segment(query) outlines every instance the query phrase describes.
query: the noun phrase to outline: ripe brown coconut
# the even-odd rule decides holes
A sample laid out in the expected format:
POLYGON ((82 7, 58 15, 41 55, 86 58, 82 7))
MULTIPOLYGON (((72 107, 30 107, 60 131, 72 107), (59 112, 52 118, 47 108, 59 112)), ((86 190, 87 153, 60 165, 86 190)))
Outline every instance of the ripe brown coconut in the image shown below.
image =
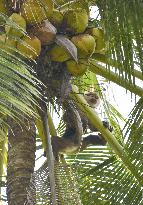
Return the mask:
POLYGON ((86 34, 79 34, 81 35, 77 35, 73 37, 72 38, 71 40, 77 48, 78 53, 78 57, 81 58, 89 57, 94 53, 96 44, 95 41, 94 37, 90 36, 92 35, 86 34))
POLYGON ((47 20, 45 20, 42 24, 36 27, 34 27, 32 31, 34 35, 38 37, 38 38, 41 42, 42 45, 47 45, 52 43, 55 39, 57 31, 55 27, 47 20))
POLYGON ((22 39, 22 41, 19 41, 17 44, 17 48, 21 53, 22 54, 27 58, 35 60, 40 54, 41 50, 41 43, 39 39, 35 36, 31 35, 33 36, 24 36, 22 39))
POLYGON ((11 20, 15 23, 17 24, 17 26, 21 28, 21 31, 17 28, 13 26, 12 28, 11 26, 6 24, 5 27, 6 34, 17 37, 21 37, 23 36, 25 31, 26 31, 26 22, 24 18, 20 15, 16 13, 14 13, 8 18, 11 20))
POLYGON ((65 12, 63 22, 63 26, 66 31, 73 34, 83 33, 87 27, 88 23, 88 15, 85 9, 77 8, 79 9, 70 9, 65 12))
POLYGON ((79 61, 78 63, 73 60, 69 60, 67 61, 66 62, 66 68, 68 72, 69 73, 73 76, 78 77, 78 76, 82 76, 86 71, 88 68, 88 62, 85 60, 79 60, 79 61))

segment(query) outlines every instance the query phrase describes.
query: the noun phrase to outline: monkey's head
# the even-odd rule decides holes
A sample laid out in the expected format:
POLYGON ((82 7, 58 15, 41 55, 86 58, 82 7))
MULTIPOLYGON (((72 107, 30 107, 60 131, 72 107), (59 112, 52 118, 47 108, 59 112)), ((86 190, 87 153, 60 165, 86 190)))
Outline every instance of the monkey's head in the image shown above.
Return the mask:
POLYGON ((98 93, 92 92, 87 92, 89 93, 85 93, 84 97, 88 104, 93 108, 97 108, 99 106, 100 102, 100 97, 96 94, 98 93))

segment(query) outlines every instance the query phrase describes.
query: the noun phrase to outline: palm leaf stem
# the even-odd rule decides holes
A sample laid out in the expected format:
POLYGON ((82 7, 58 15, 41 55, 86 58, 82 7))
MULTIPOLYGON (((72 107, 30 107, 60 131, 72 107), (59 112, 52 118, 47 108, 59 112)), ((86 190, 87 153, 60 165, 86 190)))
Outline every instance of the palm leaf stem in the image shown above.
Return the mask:
POLYGON ((57 133, 52 119, 51 115, 49 111, 47 111, 48 119, 48 120, 49 129, 51 136, 57 136, 57 133))
MULTIPOLYGON (((106 55, 100 54, 96 53, 98 54, 93 54, 92 58, 95 58, 96 60, 106 64, 107 65, 112 66, 110 67, 114 67, 119 70, 127 72, 129 71, 123 66, 124 65, 117 62, 117 61, 107 57, 106 55)), ((137 78, 141 80, 143 80, 143 76, 142 72, 139 71, 135 69, 134 68, 131 72, 132 75, 137 78)))
POLYGON ((55 182, 54 165, 54 158, 52 150, 51 141, 49 128, 48 123, 47 109, 45 107, 44 111, 46 111, 41 113, 42 124, 43 122, 44 133, 46 141, 46 153, 48 165, 49 171, 50 184, 51 190, 51 201, 53 205, 56 205, 57 204, 56 199, 56 187, 55 182))
POLYGON ((119 85, 127 90, 128 90, 132 93, 141 97, 143 97, 143 89, 140 87, 136 85, 132 84, 130 83, 132 82, 127 82, 127 79, 126 81, 121 77, 117 74, 112 71, 108 71, 104 66, 100 65, 99 64, 94 61, 96 60, 91 60, 90 62, 90 66, 89 68, 91 72, 96 73, 96 74, 101 76, 119 85))

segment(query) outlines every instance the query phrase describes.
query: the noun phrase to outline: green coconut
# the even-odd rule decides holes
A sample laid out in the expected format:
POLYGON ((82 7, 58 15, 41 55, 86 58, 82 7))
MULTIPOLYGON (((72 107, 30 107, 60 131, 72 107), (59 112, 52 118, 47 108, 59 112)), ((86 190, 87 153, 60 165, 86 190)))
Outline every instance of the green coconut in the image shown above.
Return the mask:
POLYGON ((51 23, 57 28, 60 27, 63 21, 63 16, 62 12, 61 12, 58 10, 53 10, 53 11, 52 15, 48 18, 51 23))
POLYGON ((51 60, 54 61, 59 62, 63 62, 69 60, 71 57, 70 53, 63 47, 56 44, 55 44, 48 53, 49 55, 51 60))
POLYGON ((19 41, 17 44, 17 48, 20 52, 22 54, 26 57, 30 59, 36 60, 35 59, 40 55, 41 49, 41 43, 39 39, 35 36, 30 36, 32 37, 26 36, 25 35, 22 39, 22 41, 19 41))
POLYGON ((90 36, 92 35, 86 34, 79 34, 81 35, 77 35, 73 37, 72 38, 71 40, 77 48, 78 53, 78 57, 81 58, 89 57, 94 53, 96 44, 95 41, 94 37, 90 36))
POLYGON ((1 36, 0 34, 0 48, 5 51, 9 53, 14 54, 15 52, 15 50, 14 50, 16 47, 16 41, 13 39, 6 36, 6 34, 2 34, 1 36))
POLYGON ((42 0, 37 0, 39 4, 41 4, 44 8, 47 18, 48 17, 53 13, 54 5, 54 1, 52 0, 44 0, 40 1, 42 0))
POLYGON ((79 9, 69 9, 69 10, 65 12, 63 22, 63 26, 67 32, 74 34, 82 33, 84 32, 88 25, 88 15, 85 9, 77 8, 79 9))
POLYGON ((86 32, 93 36, 96 41, 96 45, 95 52, 99 51, 105 48, 105 44, 104 33, 103 29, 99 28, 90 28, 92 29, 88 29, 86 32))
POLYGON ((72 75, 76 77, 81 76, 85 73, 88 68, 88 64, 87 61, 83 60, 80 60, 78 63, 73 60, 69 60, 67 61, 66 62, 66 68, 68 72, 72 75))
POLYGON ((21 30, 13 26, 7 25, 5 25, 5 28, 6 34, 17 37, 21 37, 25 34, 22 32, 26 31, 26 22, 24 18, 20 15, 16 13, 14 13, 8 18, 11 20, 15 23, 17 24, 17 26, 21 28, 21 30))
POLYGON ((37 1, 33 0, 28 0, 24 2, 21 8, 21 14, 24 18, 28 24, 32 25, 36 24, 40 24, 43 20, 47 18, 46 13, 43 6, 37 1))

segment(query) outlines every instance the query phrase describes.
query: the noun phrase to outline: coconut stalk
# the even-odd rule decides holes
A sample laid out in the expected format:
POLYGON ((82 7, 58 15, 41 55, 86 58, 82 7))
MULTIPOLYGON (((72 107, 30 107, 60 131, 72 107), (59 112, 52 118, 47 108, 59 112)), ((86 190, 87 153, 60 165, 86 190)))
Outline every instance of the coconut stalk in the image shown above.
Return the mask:
POLYGON ((143 185, 143 180, 142 176, 139 175, 138 171, 134 165, 129 161, 129 158, 127 154, 124 150, 124 148, 120 145, 118 141, 108 129, 104 127, 103 123, 102 122, 95 112, 88 104, 82 95, 78 94, 79 92, 76 86, 72 86, 72 91, 70 95, 70 98, 73 100, 80 110, 84 112, 88 119, 92 124, 96 128, 97 128, 107 141, 116 154, 123 162, 128 168, 132 173, 138 181, 139 185, 140 183, 142 187, 143 185))
POLYGON ((108 71, 104 66, 100 65, 94 60, 90 60, 90 63, 89 70, 96 74, 101 76, 119 85, 127 90, 128 90, 132 93, 141 97, 143 97, 143 89, 140 87, 136 85, 132 84, 129 82, 128 82, 121 77, 117 74, 112 71, 108 71))

